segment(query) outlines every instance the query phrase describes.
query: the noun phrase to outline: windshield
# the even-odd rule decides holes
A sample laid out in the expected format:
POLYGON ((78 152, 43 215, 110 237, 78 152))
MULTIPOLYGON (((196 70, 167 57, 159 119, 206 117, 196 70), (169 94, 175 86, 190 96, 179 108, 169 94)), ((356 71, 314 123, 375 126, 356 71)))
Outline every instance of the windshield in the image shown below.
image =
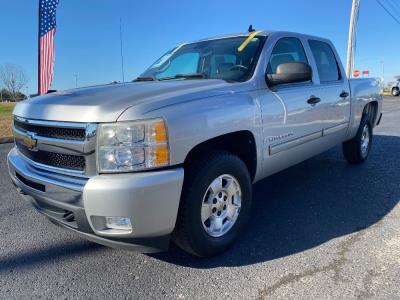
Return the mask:
POLYGON ((191 79, 222 79, 228 81, 245 81, 249 79, 253 73, 265 36, 255 37, 249 40, 247 36, 240 36, 242 37, 224 38, 180 45, 168 52, 159 59, 137 79, 150 80, 191 79))

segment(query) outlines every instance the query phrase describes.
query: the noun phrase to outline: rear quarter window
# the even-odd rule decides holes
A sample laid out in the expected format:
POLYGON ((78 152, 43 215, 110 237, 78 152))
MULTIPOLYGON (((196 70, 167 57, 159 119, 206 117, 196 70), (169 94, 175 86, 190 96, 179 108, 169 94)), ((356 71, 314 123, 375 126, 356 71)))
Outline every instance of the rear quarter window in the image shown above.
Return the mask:
POLYGON ((341 80, 341 76, 337 61, 334 53, 331 47, 328 43, 323 42, 314 40, 310 40, 309 43, 312 53, 316 63, 319 75, 320 80, 322 83, 336 81, 341 80))

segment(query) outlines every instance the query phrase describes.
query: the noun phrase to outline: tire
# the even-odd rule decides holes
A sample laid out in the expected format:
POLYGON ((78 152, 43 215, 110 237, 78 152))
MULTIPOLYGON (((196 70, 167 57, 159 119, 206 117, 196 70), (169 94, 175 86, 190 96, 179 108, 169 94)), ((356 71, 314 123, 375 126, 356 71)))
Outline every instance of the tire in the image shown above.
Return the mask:
POLYGON ((228 249, 238 237, 242 231, 250 213, 252 196, 252 184, 248 169, 242 160, 228 152, 216 151, 207 156, 188 165, 185 169, 185 177, 177 223, 173 235, 173 239, 176 245, 190 254, 200 257, 211 257, 228 249), (210 183, 221 182, 222 189, 218 189, 216 184, 213 189, 210 183), (228 192, 223 189, 227 187, 232 184, 228 192), (234 194, 230 200, 226 198, 234 194), (207 215, 211 214, 210 218, 206 219, 207 215), (215 221, 224 218, 222 222, 215 221))
POLYGON ((400 89, 397 87, 396 87, 392 89, 392 96, 396 97, 400 95, 400 89))
POLYGON ((371 149, 373 137, 373 132, 371 122, 368 116, 364 115, 362 119, 358 130, 356 136, 352 139, 343 143, 343 148, 342 146, 344 156, 350 164, 358 164, 362 163, 366 161, 369 155, 371 149), (368 142, 367 147, 364 143, 367 138, 368 142))

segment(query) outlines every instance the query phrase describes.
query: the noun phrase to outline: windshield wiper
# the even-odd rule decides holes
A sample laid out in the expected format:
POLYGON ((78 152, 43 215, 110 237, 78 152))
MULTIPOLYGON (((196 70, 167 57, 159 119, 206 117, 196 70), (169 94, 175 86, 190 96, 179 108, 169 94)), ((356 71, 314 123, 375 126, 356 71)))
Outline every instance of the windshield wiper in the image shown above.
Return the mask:
POLYGON ((202 73, 191 73, 189 74, 177 74, 174 76, 161 78, 158 80, 165 80, 182 79, 180 78, 187 79, 204 79, 206 78, 204 74, 202 73))
POLYGON ((137 77, 137 78, 132 81, 134 82, 149 81, 156 81, 157 79, 153 77, 139 77, 141 76, 137 77))

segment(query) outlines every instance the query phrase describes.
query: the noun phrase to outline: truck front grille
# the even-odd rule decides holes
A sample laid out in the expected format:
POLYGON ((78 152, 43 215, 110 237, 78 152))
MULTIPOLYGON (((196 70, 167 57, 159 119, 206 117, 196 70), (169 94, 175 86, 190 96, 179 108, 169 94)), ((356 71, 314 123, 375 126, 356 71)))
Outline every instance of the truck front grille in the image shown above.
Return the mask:
POLYGON ((85 160, 84 156, 65 154, 43 151, 39 150, 37 151, 33 151, 29 150, 26 146, 17 141, 16 142, 17 148, 22 154, 31 160, 38 163, 54 167, 72 170, 79 171, 83 171, 85 168, 85 160))
POLYGON ((20 154, 36 164, 36 166, 44 169, 48 168, 52 172, 56 172, 67 175, 88 177, 96 174, 96 135, 97 125, 90 123, 62 122, 26 119, 20 117, 14 116, 13 130, 15 139, 16 146, 20 154))
POLYGON ((36 125, 19 121, 14 119, 14 126, 18 129, 24 131, 33 132, 40 136, 52 138, 71 140, 79 140, 83 141, 85 138, 85 128, 76 128, 60 127, 36 125))

